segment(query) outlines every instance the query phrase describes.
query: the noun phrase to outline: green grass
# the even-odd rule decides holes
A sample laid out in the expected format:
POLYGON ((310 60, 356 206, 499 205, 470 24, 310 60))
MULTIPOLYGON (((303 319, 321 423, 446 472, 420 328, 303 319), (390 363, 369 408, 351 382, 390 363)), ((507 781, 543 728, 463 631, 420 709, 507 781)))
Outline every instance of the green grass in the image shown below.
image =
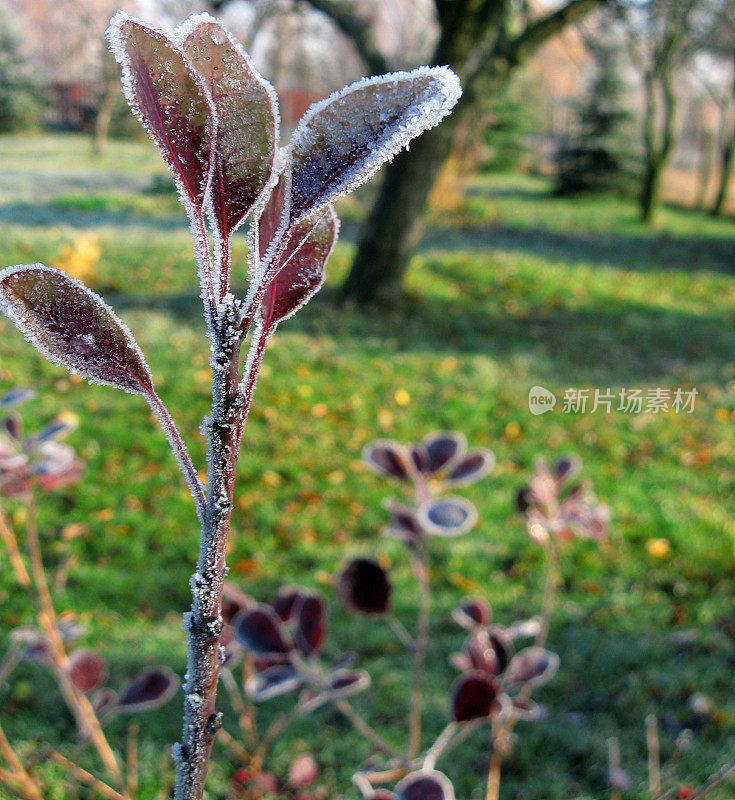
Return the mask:
MULTIPOLYGON (((230 553, 231 579, 264 600, 286 581, 317 587, 332 604, 328 653, 354 649, 373 677, 372 690, 355 704, 398 745, 403 740, 409 662, 381 623, 352 619, 336 604, 329 578, 348 554, 376 553, 394 565, 397 611, 411 628, 417 603, 406 559, 398 545, 379 537, 382 497, 400 494, 361 468, 359 452, 374 437, 416 440, 435 428, 457 428, 498 456, 494 475, 462 492, 478 506, 481 521, 470 534, 454 542, 433 541, 434 640, 428 656, 426 741, 446 724, 448 689, 455 675, 446 658, 463 640, 447 615, 467 590, 489 599, 503 624, 536 612, 540 600, 544 560, 512 509, 513 490, 530 476, 534 457, 574 452, 614 515, 610 541, 601 547, 580 541, 565 549, 561 597, 549 640, 563 660, 557 679, 537 694, 548 713, 541 722, 519 725, 517 747, 504 769, 503 798, 606 797, 606 738, 618 734, 632 785, 625 798, 645 796, 644 715, 655 712, 662 721, 662 752, 670 754, 678 726, 692 722, 687 702, 695 691, 708 695, 716 710, 677 765, 677 780, 696 785, 734 754, 735 584, 735 472, 735 225, 667 207, 652 231, 639 226, 632 204, 610 197, 575 202, 550 198, 542 180, 502 175, 472 180, 461 209, 430 226, 409 271, 406 297, 391 310, 337 308, 330 300, 350 261, 357 222, 351 221, 330 263, 328 286, 320 297, 281 328, 269 349, 243 447, 230 553), (692 388, 700 392, 694 414, 562 414, 530 415, 526 395, 537 383, 562 396, 566 388, 692 388), (645 548, 649 538, 667 538, 671 555, 657 560, 645 548), (409 392, 408 405, 397 403, 399 389, 409 392)), ((44 499, 40 514, 50 572, 65 558, 58 536, 62 525, 84 521, 89 533, 68 545, 78 561, 57 601, 59 611, 75 610, 90 628, 85 641, 106 652, 114 687, 145 664, 164 662, 183 675, 185 656, 179 615, 188 603, 188 579, 197 550, 197 526, 171 454, 142 400, 109 389, 79 385, 37 356, 10 324, 0 320, 0 388, 34 384, 39 396, 25 408, 30 429, 65 408, 78 413, 82 424, 69 440, 90 464, 82 484, 44 499)), ((134 331, 197 464, 203 464, 204 442, 197 429, 208 407, 207 354, 188 233, 168 194, 148 191, 161 171, 148 144, 114 144, 101 160, 89 156, 89 142, 72 137, 0 139, 0 179, 7 173, 16 190, 0 197, 0 264, 58 260, 80 232, 94 232, 102 250, 94 282, 134 331), (141 168, 138 184, 117 180, 141 168), (79 190, 77 169, 93 189, 79 190)), ((71 753, 74 727, 53 684, 40 668, 23 665, 0 695, 3 726, 26 754, 40 740, 71 753)), ((273 767, 284 770, 289 754, 310 746, 323 767, 324 782, 350 797, 349 774, 368 752, 328 710, 297 724, 275 749, 273 767)), ((141 719, 142 798, 153 798, 165 745, 177 739, 179 697, 166 709, 141 719)), ((440 765, 454 779, 458 798, 481 798, 488 750, 488 736, 477 736, 440 765)), ((6 567, 0 575, 0 614, 5 630, 32 618, 6 567)), ((209 797, 221 798, 234 764, 219 748, 209 797)), ((244 288, 245 250, 242 235, 235 248, 234 284, 244 288)), ((109 730, 114 747, 124 749, 126 720, 117 720, 109 730)), ((58 772, 47 798, 65 797, 58 772)), ((85 749, 81 762, 94 768, 95 758, 85 749)), ((224 702, 226 728, 237 727, 224 702)), ((263 706, 263 725, 275 712, 263 706)))

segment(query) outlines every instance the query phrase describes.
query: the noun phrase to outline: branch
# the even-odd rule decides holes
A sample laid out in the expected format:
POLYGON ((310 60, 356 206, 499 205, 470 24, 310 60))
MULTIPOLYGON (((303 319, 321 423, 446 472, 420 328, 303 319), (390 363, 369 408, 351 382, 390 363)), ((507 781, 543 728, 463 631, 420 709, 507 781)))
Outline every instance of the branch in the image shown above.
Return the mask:
POLYGON ((343 34, 349 38, 368 68, 371 75, 377 75, 390 72, 391 68, 387 60, 374 41, 368 24, 351 10, 348 4, 342 0, 304 0, 308 5, 328 17, 343 34))
POLYGON ((567 26, 575 22, 605 0, 570 0, 567 4, 544 16, 530 22, 523 31, 508 43, 507 57, 511 64, 521 63, 539 47, 567 26))

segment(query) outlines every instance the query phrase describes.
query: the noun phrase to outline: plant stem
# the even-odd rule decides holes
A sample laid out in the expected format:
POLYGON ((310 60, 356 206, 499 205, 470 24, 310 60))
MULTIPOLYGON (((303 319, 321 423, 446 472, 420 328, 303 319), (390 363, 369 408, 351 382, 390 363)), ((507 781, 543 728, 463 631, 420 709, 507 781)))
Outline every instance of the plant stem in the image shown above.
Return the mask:
POLYGON ((237 453, 237 435, 242 402, 238 389, 238 365, 241 336, 235 325, 236 311, 233 304, 225 306, 213 325, 212 348, 212 413, 205 423, 208 446, 208 481, 207 504, 201 531, 200 551, 196 571, 191 579, 192 601, 191 611, 185 618, 188 646, 182 742, 175 749, 177 772, 175 800, 201 800, 213 741, 221 723, 220 716, 215 709, 221 654, 218 642, 223 626, 221 614, 222 592, 226 568, 226 547, 231 513, 237 453))
POLYGON ((652 800, 654 800, 660 795, 661 789, 659 743, 657 725, 657 721, 655 715, 648 715, 645 720, 646 728, 646 735, 648 758, 649 786, 649 790, 652 800))
POLYGON ((17 580, 19 584, 25 588, 30 588, 31 581, 19 551, 17 537, 0 508, 0 535, 7 549, 9 559, 17 580))
POLYGON ((136 797, 138 790, 138 739, 139 727, 137 723, 131 723, 128 728, 128 734, 126 756, 126 792, 131 797, 136 797))
POLYGON ((492 754, 488 773, 488 777, 485 800, 498 800, 499 793, 502 763, 502 754, 498 748, 495 748, 492 754))
POLYGON ((555 603, 557 589, 559 578, 559 563, 558 548, 552 537, 546 547, 547 561, 547 566, 542 604, 539 632, 536 637, 535 646, 543 647, 548 636, 549 626, 555 603))
POLYGON ((343 699, 335 702, 335 705, 342 715, 352 723, 356 730, 366 738, 378 749, 389 757, 397 757, 398 755, 394 748, 383 739, 354 709, 348 701, 343 699))
POLYGON ((29 800, 43 800, 40 791, 26 770, 8 741, 1 726, 0 727, 0 752, 10 767, 11 771, 6 777, 16 782, 22 789, 24 796, 29 800))
POLYGON ((728 779, 731 775, 735 774, 735 760, 732 760, 709 778, 691 795, 690 800, 698 800, 708 792, 728 779))
POLYGON ((100 795, 108 800, 128 800, 127 796, 122 795, 98 779, 88 772, 72 762, 56 751, 51 748, 49 755, 53 761, 69 770, 80 782, 86 784, 100 795))
POLYGON ((413 565, 418 584, 419 594, 419 610, 417 632, 414 642, 414 655, 411 696, 410 703, 409 737, 408 758, 412 759, 416 758, 420 750, 421 740, 422 696, 423 674, 426 650, 428 642, 430 611, 430 593, 426 545, 424 542, 418 556, 414 560, 413 565))
MULTIPOLYGON (((547 566, 542 603, 540 626, 539 631, 535 639, 535 646, 543 647, 547 639, 551 617, 553 612, 556 596, 556 591, 559 579, 559 564, 558 549, 554 540, 550 539, 546 548, 547 558, 547 566)), ((485 800, 498 800, 499 795, 502 764, 505 751, 505 745, 515 725, 516 718, 510 716, 500 725, 498 730, 493 729, 493 749, 489 766, 485 800)), ((524 687, 519 694, 519 699, 527 700, 531 693, 530 687, 524 687)))
POLYGON ((618 778, 621 770, 620 763, 620 751, 618 737, 610 737, 607 742, 608 746, 608 772, 611 789, 611 800, 620 800, 621 796, 618 778))
POLYGON ((58 629, 57 620, 46 578, 35 519, 35 505, 31 494, 26 498, 27 520, 26 532, 31 560, 31 568, 39 603, 38 620, 51 646, 51 652, 56 676, 68 706, 74 715, 80 730, 87 732, 101 759, 109 776, 115 785, 122 787, 123 778, 115 756, 103 732, 99 721, 87 697, 75 688, 69 677, 69 661, 58 629))

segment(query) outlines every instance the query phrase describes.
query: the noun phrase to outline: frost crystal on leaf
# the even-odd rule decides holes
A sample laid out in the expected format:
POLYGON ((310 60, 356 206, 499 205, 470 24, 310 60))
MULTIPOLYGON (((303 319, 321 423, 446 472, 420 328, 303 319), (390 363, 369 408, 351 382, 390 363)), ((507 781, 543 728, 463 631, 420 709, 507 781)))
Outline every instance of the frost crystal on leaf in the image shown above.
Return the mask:
POLYGON ((262 305, 262 314, 264 325, 271 330, 279 323, 292 315, 307 302, 320 288, 325 278, 325 265, 338 236, 339 220, 331 205, 325 212, 320 212, 304 219, 290 228, 285 244, 280 253, 275 266, 278 272, 267 292, 262 305))
POLYGON ((213 172, 210 200, 219 235, 225 240, 244 218, 269 182, 273 167, 278 129, 277 99, 273 88, 255 69, 246 53, 221 24, 206 13, 191 18, 177 30, 183 41, 182 48, 208 88, 217 117, 217 129, 212 148, 213 172))
POLYGON ((164 159, 172 169, 175 181, 188 212, 202 208, 210 170, 210 145, 214 129, 214 114, 203 83, 181 50, 165 35, 120 11, 112 20, 107 33, 112 51, 122 68, 123 91, 129 104, 158 147, 164 159))
POLYGON ((311 107, 300 121, 291 139, 292 175, 291 220, 296 220, 349 192, 369 179, 385 161, 391 158, 419 134, 435 125, 448 114, 461 95, 461 88, 457 76, 447 67, 424 68, 406 72, 397 72, 356 82, 311 107))
POLYGON ((130 331, 101 298, 78 281, 57 270, 36 264, 11 267, 0 272, 0 307, 15 323, 37 349, 51 361, 92 380, 148 396, 153 394, 152 378, 145 360, 130 331))

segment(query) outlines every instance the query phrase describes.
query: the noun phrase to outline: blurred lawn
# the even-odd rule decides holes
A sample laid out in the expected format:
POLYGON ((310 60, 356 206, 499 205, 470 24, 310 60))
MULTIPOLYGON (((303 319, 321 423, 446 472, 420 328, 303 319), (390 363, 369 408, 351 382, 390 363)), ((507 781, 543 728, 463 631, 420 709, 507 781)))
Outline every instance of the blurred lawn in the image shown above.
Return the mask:
MULTIPOLYGON (((614 514, 612 540, 602 547, 576 542, 565 554, 563 591, 549 641, 563 659, 557 679, 537 695, 549 712, 543 721, 518 727, 518 745, 504 772, 504 798, 606 797, 606 738, 619 734, 633 798, 645 794, 644 716, 655 712, 662 721, 662 755, 670 753, 678 728, 692 721, 688 703, 694 692, 707 694, 716 708, 676 767, 682 781, 697 784, 735 751, 735 576, 734 451, 735 441, 735 224, 667 207, 653 231, 639 227, 632 204, 614 197, 574 202, 549 198, 543 181, 513 175, 473 179, 458 210, 436 212, 409 273, 406 302, 387 312, 334 307, 330 300, 348 265, 361 211, 355 202, 343 205, 344 237, 330 263, 328 287, 318 299, 282 328, 269 349, 243 446, 230 555, 231 578, 264 600, 284 581, 318 587, 332 602, 331 576, 345 555, 371 552, 395 565, 397 611, 412 628, 416 598, 401 547, 376 535, 384 519, 379 500, 399 491, 364 471, 358 458, 364 444, 379 435, 413 440, 436 428, 456 428, 496 453, 499 465, 491 477, 463 492, 479 509, 481 523, 460 541, 433 543, 434 642, 428 658, 427 729, 435 735, 446 722, 448 688, 455 675, 445 660, 464 638, 447 617, 456 600, 468 591, 489 598, 503 624, 535 612, 541 599, 542 559, 512 508, 513 490, 529 477, 535 455, 574 452, 614 514), (566 388, 697 388, 700 397, 692 414, 562 414, 561 409, 537 418, 527 412, 528 389, 538 382, 561 397, 566 388), (670 555, 655 559, 645 547, 651 537, 669 540, 670 555)), ((90 463, 84 483, 45 500, 41 514, 50 573, 66 558, 57 533, 65 523, 84 522, 89 534, 68 545, 79 561, 57 601, 59 611, 74 609, 89 626, 88 641, 107 653, 114 687, 144 664, 166 662, 183 675, 184 649, 179 615, 189 602, 188 581, 198 546, 194 513, 164 439, 141 400, 106 388, 83 386, 37 356, 10 324, 0 319, 0 390, 31 383, 40 396, 25 408, 29 429, 65 409, 78 413, 82 424, 69 440, 90 463)), ((204 442, 197 429, 207 409, 209 374, 188 231, 151 145, 113 143, 103 158, 92 158, 88 141, 76 137, 0 138, 0 265, 32 261, 66 263, 80 235, 93 232, 101 252, 92 283, 132 327, 197 464, 203 464, 204 442)), ((374 685, 356 704, 399 745, 404 724, 408 661, 384 625, 351 618, 334 604, 329 652, 357 649, 374 685)), ((0 696, 3 724, 16 741, 48 740, 68 753, 74 729, 55 687, 39 668, 24 666, 0 696)), ((318 724, 299 722, 273 752, 278 769, 295 750, 312 746, 329 780, 346 790, 352 767, 368 752, 330 711, 320 711, 318 724)), ((152 798, 166 744, 177 739, 180 696, 168 708, 141 720, 142 798, 152 798)), ((454 778, 458 798, 481 798, 488 740, 481 736, 440 765, 454 778)), ((0 613, 4 630, 30 619, 28 604, 6 567, 0 575, 0 613)), ((211 781, 211 797, 220 797, 232 767, 221 748, 211 781)), ((245 251, 242 235, 235 248, 235 286, 244 287, 245 251)), ((125 720, 110 725, 114 746, 124 748, 125 720)), ((47 800, 65 797, 58 783, 47 800)), ((265 725, 275 709, 263 707, 265 725)))

